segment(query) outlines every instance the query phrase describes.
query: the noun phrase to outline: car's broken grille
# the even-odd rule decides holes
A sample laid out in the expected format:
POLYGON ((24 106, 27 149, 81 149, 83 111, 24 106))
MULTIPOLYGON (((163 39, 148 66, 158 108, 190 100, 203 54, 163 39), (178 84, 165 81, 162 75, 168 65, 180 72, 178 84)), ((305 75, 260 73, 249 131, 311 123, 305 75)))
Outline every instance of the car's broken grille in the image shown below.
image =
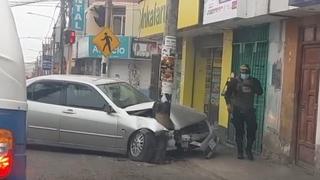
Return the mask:
POLYGON ((201 123, 194 124, 190 126, 184 128, 180 131, 182 135, 183 134, 196 133, 200 133, 209 132, 209 128, 206 122, 204 121, 199 122, 201 123))

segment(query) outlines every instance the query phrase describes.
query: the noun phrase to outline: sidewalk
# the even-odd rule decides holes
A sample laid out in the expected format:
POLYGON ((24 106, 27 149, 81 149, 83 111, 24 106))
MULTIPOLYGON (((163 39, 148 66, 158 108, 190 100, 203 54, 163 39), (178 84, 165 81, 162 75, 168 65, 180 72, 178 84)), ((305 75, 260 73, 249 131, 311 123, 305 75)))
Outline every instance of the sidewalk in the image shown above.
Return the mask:
POLYGON ((220 147, 216 156, 209 160, 204 159, 199 155, 191 157, 188 161, 198 169, 198 168, 207 172, 215 179, 220 180, 319 180, 320 178, 309 174, 303 169, 299 167, 294 166, 290 167, 284 165, 276 164, 257 157, 255 161, 241 160, 236 159, 236 156, 232 149, 225 147, 220 147))

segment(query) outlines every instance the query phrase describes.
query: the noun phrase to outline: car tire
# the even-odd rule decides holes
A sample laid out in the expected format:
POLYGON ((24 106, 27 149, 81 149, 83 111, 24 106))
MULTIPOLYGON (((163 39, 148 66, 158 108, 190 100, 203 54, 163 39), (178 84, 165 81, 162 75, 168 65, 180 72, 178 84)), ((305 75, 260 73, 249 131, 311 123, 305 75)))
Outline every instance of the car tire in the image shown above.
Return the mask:
POLYGON ((133 134, 133 135, 130 139, 128 151, 128 155, 131 160, 136 161, 150 162, 153 159, 155 152, 156 139, 154 134, 150 131, 148 130, 142 129, 133 134))

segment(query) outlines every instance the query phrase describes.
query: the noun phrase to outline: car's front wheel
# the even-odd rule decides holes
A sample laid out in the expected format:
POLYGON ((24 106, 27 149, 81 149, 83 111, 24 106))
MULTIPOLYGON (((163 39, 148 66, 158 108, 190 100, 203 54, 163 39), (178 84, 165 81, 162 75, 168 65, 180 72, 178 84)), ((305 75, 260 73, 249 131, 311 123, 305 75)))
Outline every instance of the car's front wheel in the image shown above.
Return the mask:
POLYGON ((128 154, 130 159, 135 161, 139 161, 150 162, 152 159, 155 153, 155 149, 156 141, 154 134, 150 131, 148 130, 142 129, 133 134, 133 135, 130 140, 129 145, 128 154))

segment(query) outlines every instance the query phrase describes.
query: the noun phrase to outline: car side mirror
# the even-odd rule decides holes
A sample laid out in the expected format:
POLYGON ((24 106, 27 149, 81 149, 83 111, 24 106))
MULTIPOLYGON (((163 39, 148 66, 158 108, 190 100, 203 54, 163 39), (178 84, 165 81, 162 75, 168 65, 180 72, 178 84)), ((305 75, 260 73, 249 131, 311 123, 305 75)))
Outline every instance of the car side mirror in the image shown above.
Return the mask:
POLYGON ((108 103, 105 107, 105 112, 107 112, 109 114, 113 113, 114 111, 110 105, 108 103))

